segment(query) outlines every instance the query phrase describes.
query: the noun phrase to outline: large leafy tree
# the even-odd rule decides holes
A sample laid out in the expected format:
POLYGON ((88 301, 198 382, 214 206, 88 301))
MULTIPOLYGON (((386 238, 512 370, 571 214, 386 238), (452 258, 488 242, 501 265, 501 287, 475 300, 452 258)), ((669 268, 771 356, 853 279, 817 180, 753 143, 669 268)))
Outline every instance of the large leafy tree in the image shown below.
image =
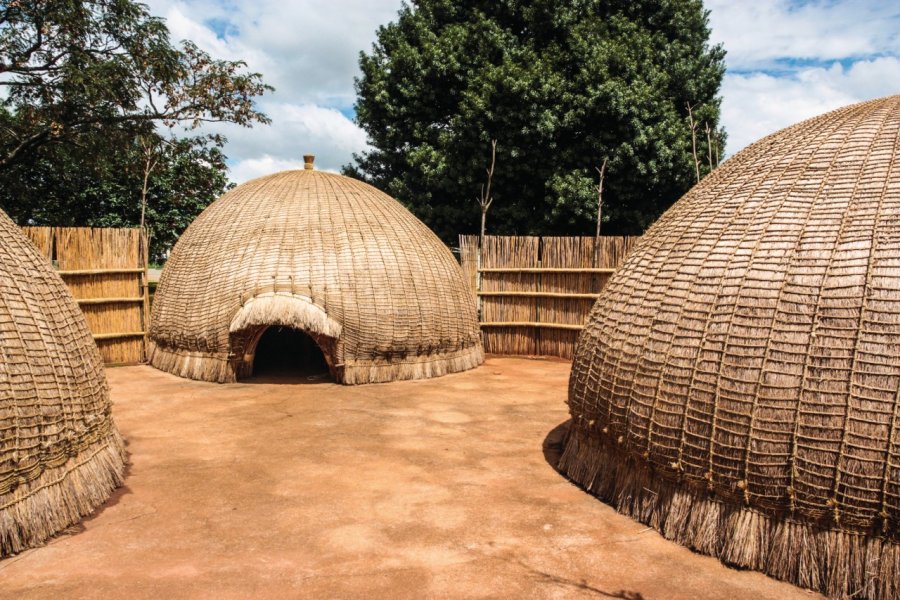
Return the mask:
POLYGON ((150 239, 150 257, 156 259, 163 255, 199 212, 228 188, 225 160, 218 137, 199 136, 168 139, 144 136, 134 137, 129 130, 110 129, 105 136, 87 136, 78 144, 49 144, 35 151, 27 163, 16 163, 0 171, 0 203, 14 220, 23 224, 45 224, 62 226, 133 227, 140 223, 145 174, 147 176, 145 221, 150 239))
POLYGON ((173 47, 163 21, 150 15, 145 5, 129 0, 0 0, 0 88, 5 93, 0 108, 0 168, 27 158, 29 151, 48 143, 72 142, 112 127, 146 130, 154 124, 198 126, 202 123, 227 121, 247 125, 267 119, 253 106, 253 99, 269 89, 257 73, 246 73, 242 62, 215 60, 189 41, 173 47))
POLYGON ((23 224, 108 225, 139 225, 142 196, 147 200, 147 220, 157 251, 172 240, 226 186, 222 139, 196 135, 189 132, 208 122, 231 122, 246 126, 269 122, 253 102, 269 89, 259 74, 248 72, 243 62, 215 60, 188 40, 174 46, 163 21, 150 15, 146 6, 132 0, 0 0, 0 206, 23 224), (149 174, 146 195, 143 184, 147 148, 152 149, 154 167, 149 174), (186 132, 186 137, 172 139, 165 129, 186 132))
POLYGON ((725 135, 719 125, 719 89, 724 71, 724 50, 710 45, 707 13, 698 0, 415 0, 401 9, 397 21, 379 29, 373 50, 360 56, 362 75, 357 81, 357 120, 367 133, 372 149, 355 157, 345 172, 365 179, 401 200, 449 242, 459 232, 476 231, 480 212, 476 201, 491 155, 491 140, 498 140, 489 229, 496 233, 586 234, 594 231, 597 211, 597 168, 607 159, 604 193, 604 232, 639 233, 696 181, 688 105, 698 126, 697 153, 708 172, 706 124, 712 129, 709 138, 721 153, 725 135))

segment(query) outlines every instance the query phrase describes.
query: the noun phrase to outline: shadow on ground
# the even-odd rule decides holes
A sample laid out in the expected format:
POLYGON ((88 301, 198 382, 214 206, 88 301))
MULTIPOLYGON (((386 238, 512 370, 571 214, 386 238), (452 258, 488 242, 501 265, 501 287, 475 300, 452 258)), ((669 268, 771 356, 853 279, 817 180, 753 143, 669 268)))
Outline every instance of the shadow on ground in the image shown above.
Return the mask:
POLYGON ((565 446, 565 442, 567 438, 572 421, 568 419, 555 427, 548 433, 543 442, 543 454, 546 461, 555 471, 559 472, 559 462, 562 456, 565 446))

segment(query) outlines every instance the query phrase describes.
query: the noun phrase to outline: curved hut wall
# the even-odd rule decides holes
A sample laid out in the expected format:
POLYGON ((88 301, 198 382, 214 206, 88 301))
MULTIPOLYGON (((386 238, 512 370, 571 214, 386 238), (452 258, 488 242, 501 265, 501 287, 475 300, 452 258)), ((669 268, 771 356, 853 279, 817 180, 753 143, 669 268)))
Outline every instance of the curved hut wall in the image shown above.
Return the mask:
POLYGON ((624 513, 658 529, 666 537, 732 565, 753 569, 838 598, 900 599, 900 271, 900 95, 841 109, 771 135, 737 154, 680 200, 648 231, 604 289, 579 340, 570 381, 571 429, 560 467, 568 476, 624 513))
POLYGON ((184 377, 225 383, 247 376, 252 370, 256 343, 265 327, 282 326, 304 331, 318 342, 337 382, 355 384, 433 377, 473 368, 484 360, 473 298, 457 261, 437 237, 398 202, 365 183, 342 176, 307 169, 279 173, 248 182, 227 193, 204 211, 179 240, 162 274, 154 301, 149 348, 151 365, 184 377))
POLYGON ((111 416, 111 406, 100 355, 83 316, 64 283, 36 248, 4 213, 0 212, 0 389, 0 557, 34 547, 79 520, 105 501, 122 482, 125 460, 123 444, 111 416))

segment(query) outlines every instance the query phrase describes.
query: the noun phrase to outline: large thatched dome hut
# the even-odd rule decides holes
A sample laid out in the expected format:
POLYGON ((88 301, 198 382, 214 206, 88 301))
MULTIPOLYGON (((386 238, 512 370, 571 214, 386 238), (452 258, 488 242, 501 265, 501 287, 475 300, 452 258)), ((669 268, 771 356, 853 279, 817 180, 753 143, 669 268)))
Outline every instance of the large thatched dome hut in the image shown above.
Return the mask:
POLYGON ((233 381, 252 374, 258 342, 271 327, 301 331, 315 341, 336 381, 352 384, 432 377, 473 368, 484 360, 472 294, 454 257, 435 235, 398 202, 364 182, 312 169, 311 160, 305 169, 277 173, 239 185, 211 205, 194 221, 177 243, 162 274, 151 317, 151 365, 184 377, 219 382, 233 381))
POLYGON ((0 557, 38 545, 49 537, 81 519, 105 501, 122 480, 125 450, 110 413, 111 405, 100 355, 82 314, 63 282, 19 228, 0 210, 0 557))
POLYGON ((660 530, 664 536, 735 565, 755 569, 835 597, 900 598, 900 237, 900 95, 844 108, 799 124, 761 140, 730 159, 673 206, 645 235, 603 291, 579 340, 570 381, 569 402, 573 423, 560 466, 569 476, 622 511, 660 530))

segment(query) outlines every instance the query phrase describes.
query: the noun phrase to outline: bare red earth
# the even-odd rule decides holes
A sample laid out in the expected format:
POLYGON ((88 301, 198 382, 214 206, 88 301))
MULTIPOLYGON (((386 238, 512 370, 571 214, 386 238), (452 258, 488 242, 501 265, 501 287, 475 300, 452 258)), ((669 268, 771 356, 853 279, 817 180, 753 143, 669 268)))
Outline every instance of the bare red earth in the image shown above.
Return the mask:
POLYGON ((552 468, 561 426, 567 419, 565 400, 569 364, 561 361, 492 358, 480 369, 433 380, 353 387, 322 383, 249 383, 222 385, 188 381, 145 367, 109 369, 116 421, 128 442, 131 465, 124 487, 90 519, 47 545, 0 562, 0 596, 7 598, 90 598, 493 597, 667 599, 810 599, 815 595, 756 573, 736 571, 667 541, 572 485, 552 468))

